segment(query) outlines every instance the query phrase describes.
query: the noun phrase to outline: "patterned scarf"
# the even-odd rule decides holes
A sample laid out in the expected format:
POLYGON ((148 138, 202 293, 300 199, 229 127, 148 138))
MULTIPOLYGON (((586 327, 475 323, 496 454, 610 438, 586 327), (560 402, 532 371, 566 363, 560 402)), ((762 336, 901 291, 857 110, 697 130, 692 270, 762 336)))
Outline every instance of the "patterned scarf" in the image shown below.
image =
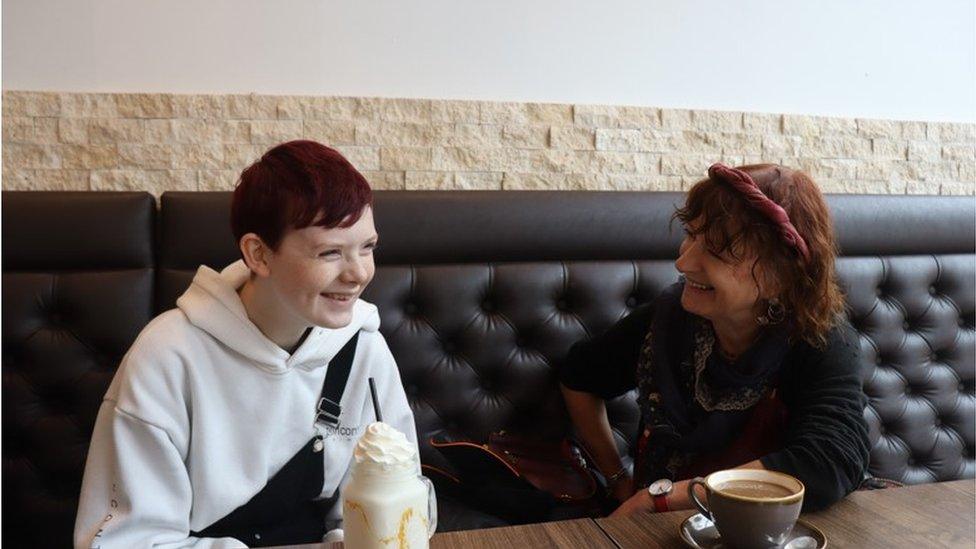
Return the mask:
POLYGON ((642 458, 640 477, 646 482, 666 477, 675 480, 679 471, 700 454, 722 451, 741 433, 753 407, 770 391, 789 349, 786 331, 780 327, 767 328, 752 347, 733 363, 715 352, 716 339, 711 323, 684 310, 679 302, 685 283, 679 282, 666 289, 657 300, 651 325, 641 349, 637 371, 642 432, 649 432, 642 458))

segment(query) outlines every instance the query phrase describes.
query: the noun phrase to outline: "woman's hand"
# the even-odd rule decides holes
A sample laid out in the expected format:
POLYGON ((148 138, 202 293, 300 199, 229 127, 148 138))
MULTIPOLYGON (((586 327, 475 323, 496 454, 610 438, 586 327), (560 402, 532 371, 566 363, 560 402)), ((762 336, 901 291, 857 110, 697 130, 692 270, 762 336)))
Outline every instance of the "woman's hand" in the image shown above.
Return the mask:
POLYGON ((634 482, 631 475, 626 473, 619 478, 615 484, 613 484, 610 490, 610 494, 619 502, 625 502, 634 495, 634 482))
MULTIPOLYGON (((655 507, 653 499, 646 489, 640 489, 620 505, 610 516, 628 516, 640 511, 646 511, 655 512, 655 507)), ((687 492, 690 480, 685 480, 674 483, 672 491, 668 498, 668 510, 673 511, 691 509, 693 506, 687 492)))

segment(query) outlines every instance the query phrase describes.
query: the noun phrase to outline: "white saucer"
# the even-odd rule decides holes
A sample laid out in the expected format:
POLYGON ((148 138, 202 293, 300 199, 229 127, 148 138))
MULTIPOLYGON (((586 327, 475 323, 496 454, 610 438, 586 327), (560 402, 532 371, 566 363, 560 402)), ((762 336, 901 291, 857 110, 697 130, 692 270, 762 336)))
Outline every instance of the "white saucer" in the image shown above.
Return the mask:
MULTIPOLYGON (((723 549, 727 547, 722 543, 720 535, 712 522, 701 514, 697 513, 684 520, 679 527, 679 536, 688 546, 697 549, 723 549)), ((791 533, 786 543, 780 546, 783 549, 823 549, 827 547, 827 541, 825 535, 817 528, 802 520, 798 520, 791 533)))

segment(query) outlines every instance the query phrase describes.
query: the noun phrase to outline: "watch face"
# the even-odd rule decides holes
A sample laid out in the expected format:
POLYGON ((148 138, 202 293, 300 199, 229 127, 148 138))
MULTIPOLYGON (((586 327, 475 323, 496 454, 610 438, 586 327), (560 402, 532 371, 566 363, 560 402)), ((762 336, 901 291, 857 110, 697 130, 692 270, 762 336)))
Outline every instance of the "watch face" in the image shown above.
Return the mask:
POLYGON ((673 488, 673 484, 671 480, 667 479, 660 479, 651 484, 648 488, 649 493, 652 495, 657 496, 669 494, 673 488))

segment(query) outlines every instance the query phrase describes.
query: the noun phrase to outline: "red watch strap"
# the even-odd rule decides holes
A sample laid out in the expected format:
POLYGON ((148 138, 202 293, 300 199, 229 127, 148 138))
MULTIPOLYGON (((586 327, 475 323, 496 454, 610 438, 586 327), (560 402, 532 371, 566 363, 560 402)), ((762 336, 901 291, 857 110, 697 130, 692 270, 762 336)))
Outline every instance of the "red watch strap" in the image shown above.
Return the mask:
POLYGON ((653 496, 653 500, 656 512, 666 512, 670 510, 668 503, 667 495, 656 495, 658 496, 653 496))

